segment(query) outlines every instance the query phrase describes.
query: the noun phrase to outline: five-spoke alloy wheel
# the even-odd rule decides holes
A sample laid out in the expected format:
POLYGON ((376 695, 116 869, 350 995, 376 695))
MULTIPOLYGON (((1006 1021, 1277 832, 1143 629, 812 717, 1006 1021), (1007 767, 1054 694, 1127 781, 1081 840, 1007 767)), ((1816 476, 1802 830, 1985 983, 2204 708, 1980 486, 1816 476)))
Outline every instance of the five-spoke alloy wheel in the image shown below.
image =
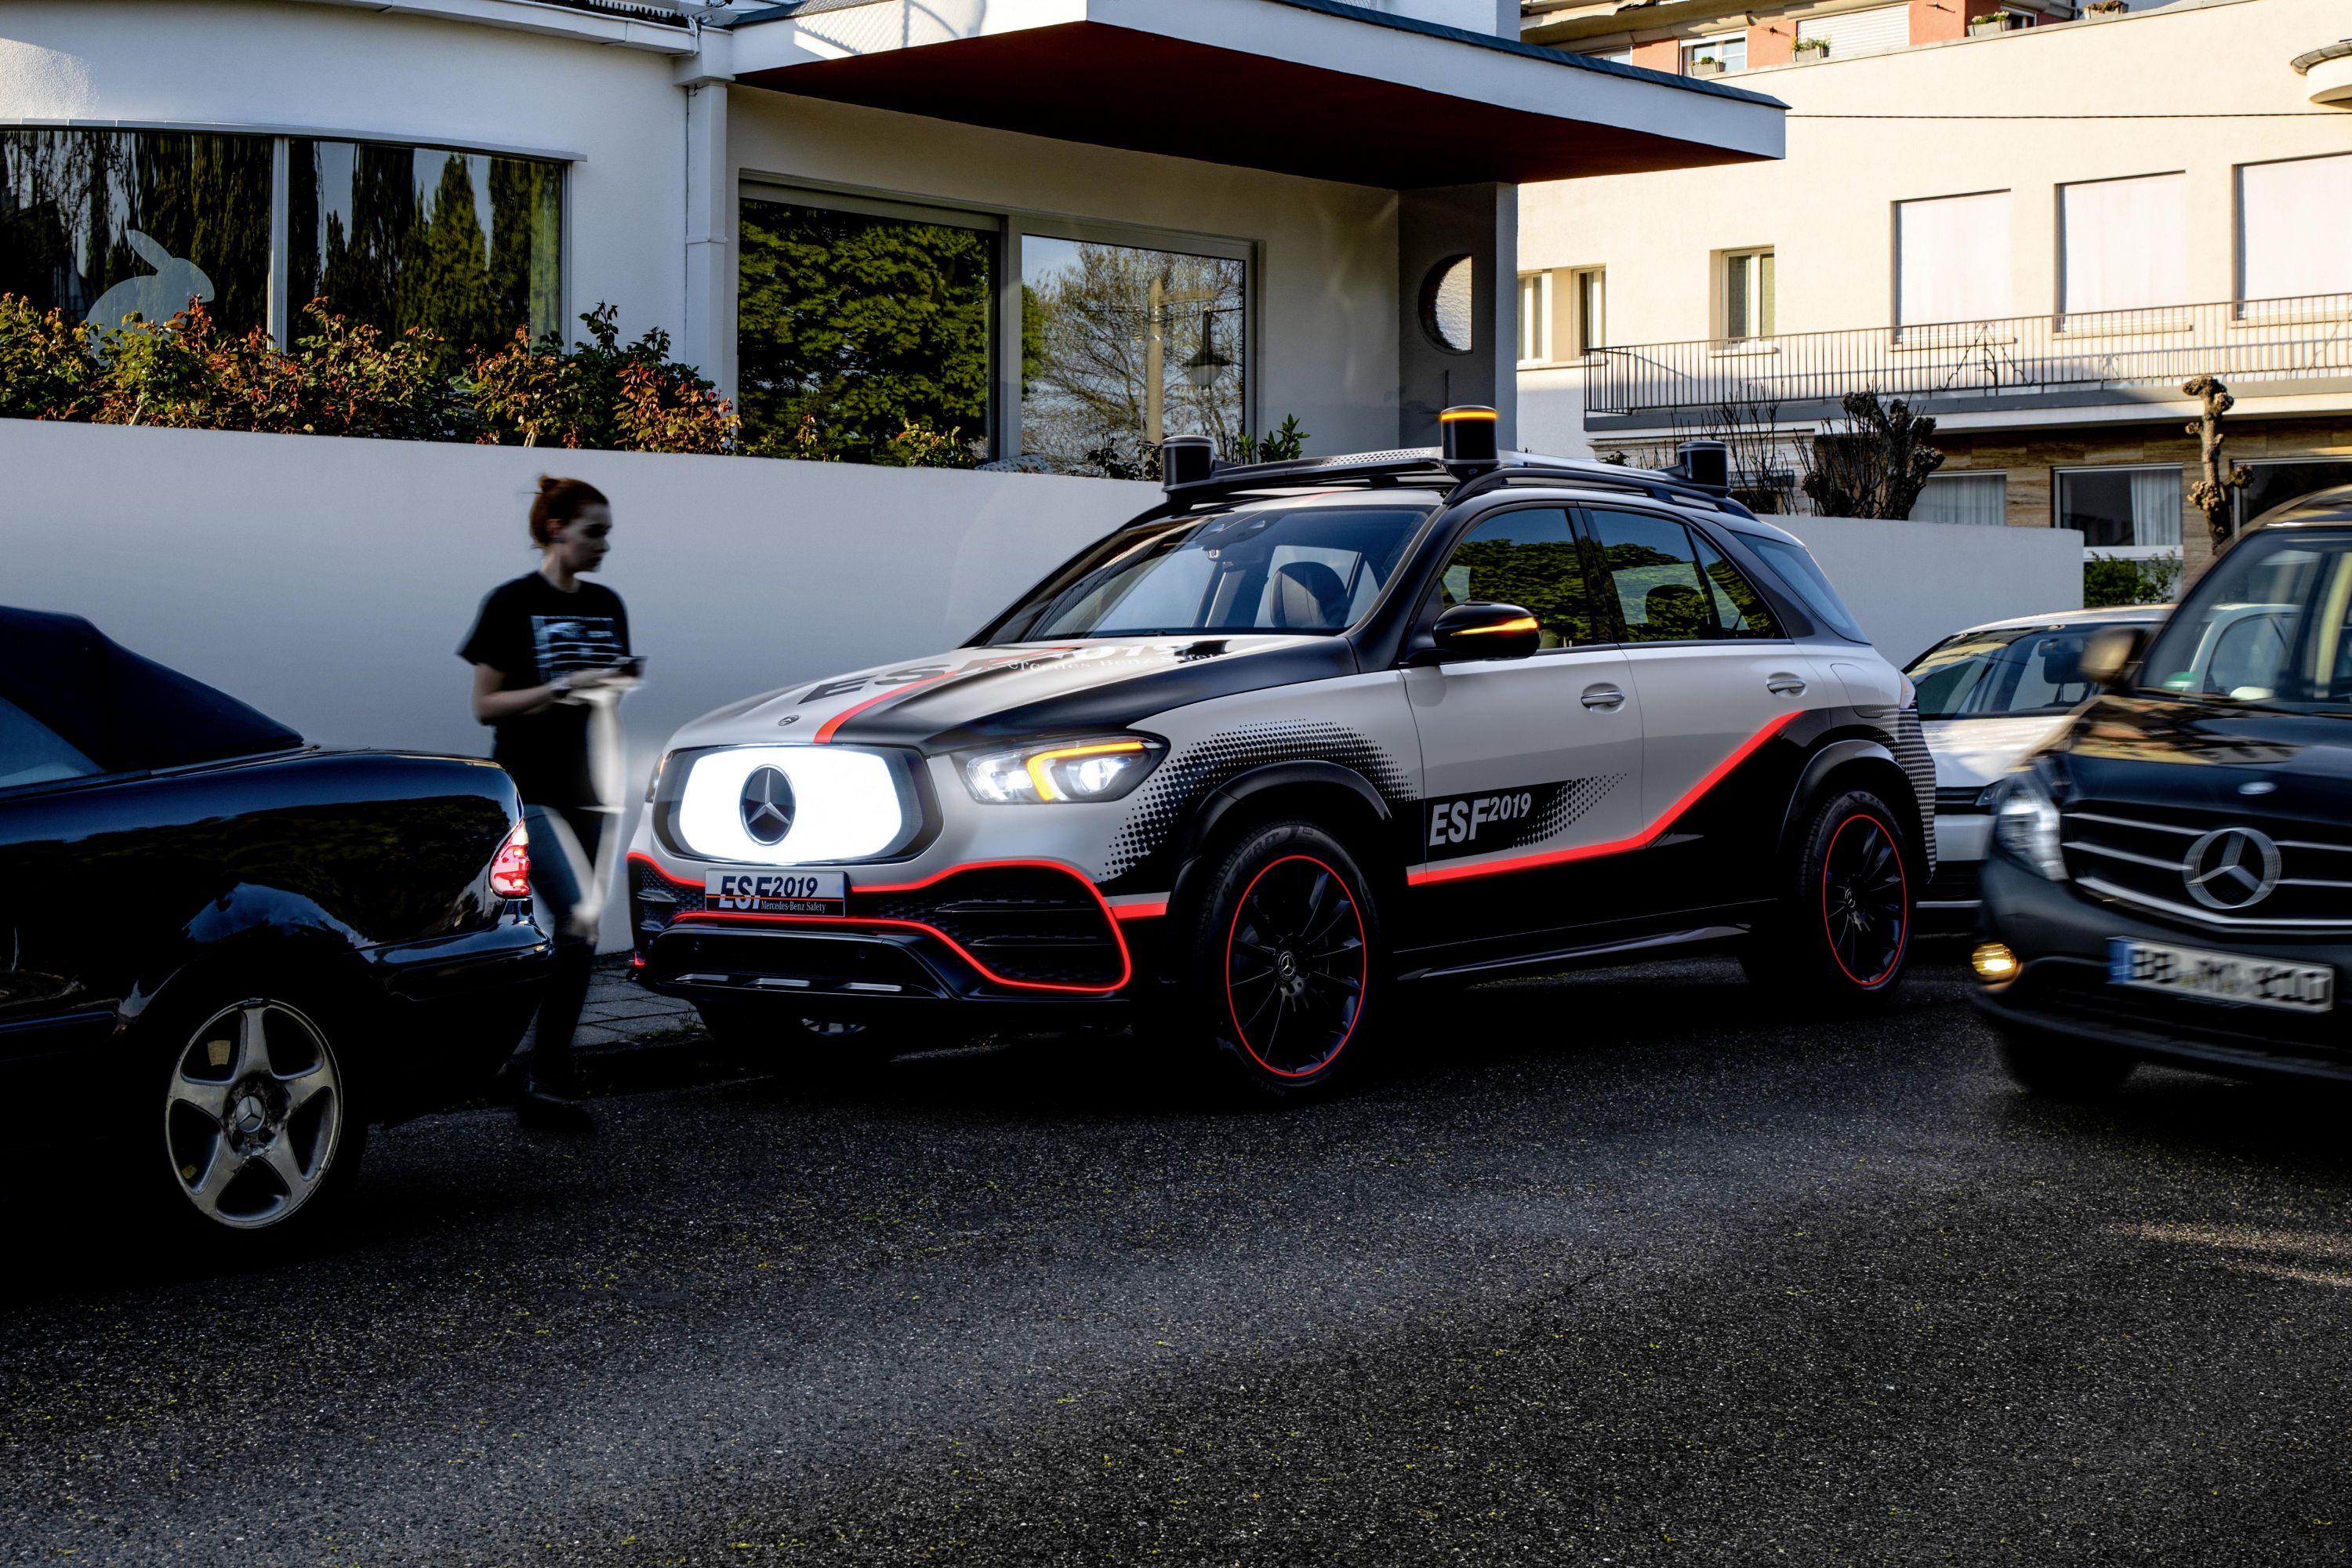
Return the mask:
POLYGON ((277 1231, 317 1199, 341 1169, 356 1162, 357 1129, 351 1120, 342 1066, 326 1032, 311 1015, 284 1000, 252 995, 214 1011, 180 1040, 163 1084, 162 1122, 164 1148, 180 1196, 182 1219, 233 1232, 277 1231))

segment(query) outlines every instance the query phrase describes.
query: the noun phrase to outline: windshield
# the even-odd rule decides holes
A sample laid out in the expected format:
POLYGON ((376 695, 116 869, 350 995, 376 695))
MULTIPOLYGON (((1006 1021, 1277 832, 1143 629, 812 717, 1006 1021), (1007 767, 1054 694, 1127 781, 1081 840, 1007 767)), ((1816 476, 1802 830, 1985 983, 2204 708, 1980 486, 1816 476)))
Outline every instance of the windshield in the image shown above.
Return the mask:
POLYGON ((1805 547, 1786 541, 1743 533, 1740 538, 1773 569, 1788 588, 1831 630, 1847 640, 1867 644, 1868 638, 1838 593, 1805 547))
POLYGON ((1370 610, 1427 514, 1426 507, 1368 506, 1262 509, 1187 519, 1113 535, 1056 574, 1003 619, 990 640, 1002 643, 1089 637, 1259 632, 1332 634, 1347 629, 1370 610))
POLYGON ((2289 710, 2352 713, 2352 540, 2301 540, 2288 533, 2270 542, 2259 531, 2224 556, 2200 584, 2192 602, 2174 613, 2141 665, 2141 686, 2171 695, 2289 710))
POLYGON ((2095 689, 2079 667, 2087 638, 2112 625, 2153 624, 2105 622, 2095 625, 2015 627, 1962 633, 1946 639, 1916 659, 1906 671, 1917 688, 1918 712, 1923 720, 2023 717, 2063 714, 2088 699, 2095 689))

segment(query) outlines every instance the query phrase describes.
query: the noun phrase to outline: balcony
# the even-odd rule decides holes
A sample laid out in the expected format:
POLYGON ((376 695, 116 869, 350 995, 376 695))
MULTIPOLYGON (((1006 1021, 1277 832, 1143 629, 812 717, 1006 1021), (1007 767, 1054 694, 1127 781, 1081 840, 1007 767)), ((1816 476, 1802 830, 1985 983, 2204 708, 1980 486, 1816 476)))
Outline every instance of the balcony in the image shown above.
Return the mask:
POLYGON ((1778 421, 1800 424, 1837 415, 1843 396, 1864 389, 1927 407, 1940 416, 2179 402, 2182 382, 2201 374, 2222 377, 2239 397, 2352 391, 2352 293, 2326 296, 1786 334, 1769 339, 1658 343, 1598 350, 1587 361, 1585 426, 1591 430, 1680 427, 1733 407, 1770 411, 1778 421))

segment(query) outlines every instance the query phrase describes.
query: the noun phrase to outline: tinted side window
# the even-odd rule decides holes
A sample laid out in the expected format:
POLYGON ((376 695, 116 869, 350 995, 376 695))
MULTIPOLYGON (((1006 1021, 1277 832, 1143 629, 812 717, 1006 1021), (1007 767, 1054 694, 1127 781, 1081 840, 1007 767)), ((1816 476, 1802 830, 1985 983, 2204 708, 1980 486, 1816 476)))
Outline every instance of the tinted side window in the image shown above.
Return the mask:
POLYGON ((1728 637, 1778 637, 1783 635, 1764 599, 1735 565, 1696 531, 1692 535, 1703 575, 1706 582, 1718 635, 1728 637))
POLYGON ((1540 622, 1543 648, 1604 640, 1595 626, 1583 556, 1569 515, 1562 508, 1541 508, 1507 511, 1480 521, 1456 545, 1442 574, 1442 605, 1484 601, 1516 605, 1529 610, 1540 622))
POLYGON ((1713 583, 1701 572, 1689 531, 1678 522, 1645 515, 1598 510, 1590 513, 1629 642, 1707 639, 1720 635, 1713 608, 1713 583))
POLYGON ((95 762, 5 698, 0 698, 0 788, 94 775, 103 771, 95 762))

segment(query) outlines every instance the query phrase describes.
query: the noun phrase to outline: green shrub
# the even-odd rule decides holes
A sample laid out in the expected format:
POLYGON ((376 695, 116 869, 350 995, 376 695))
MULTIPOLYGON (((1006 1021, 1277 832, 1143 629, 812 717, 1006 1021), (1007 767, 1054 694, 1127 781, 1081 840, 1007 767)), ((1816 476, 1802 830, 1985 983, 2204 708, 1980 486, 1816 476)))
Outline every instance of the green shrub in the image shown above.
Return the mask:
POLYGON ((2085 609, 2168 603, 2176 594, 2182 567, 2180 556, 2176 554, 2146 559, 2093 555, 2084 562, 2083 600, 2085 609))
POLYGON ((0 418, 91 419, 100 400, 100 371, 82 328, 67 322, 58 310, 38 311, 22 296, 0 292, 0 418))

